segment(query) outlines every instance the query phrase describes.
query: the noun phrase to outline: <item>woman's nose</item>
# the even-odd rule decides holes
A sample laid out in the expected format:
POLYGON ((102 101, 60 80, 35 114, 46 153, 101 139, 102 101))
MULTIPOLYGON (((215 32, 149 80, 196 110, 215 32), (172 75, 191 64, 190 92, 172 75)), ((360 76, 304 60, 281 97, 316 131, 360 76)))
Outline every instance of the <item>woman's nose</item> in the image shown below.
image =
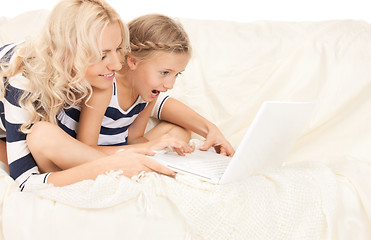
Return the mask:
POLYGON ((110 59, 110 63, 109 61, 108 67, 110 70, 117 71, 121 69, 122 67, 121 58, 121 54, 116 53, 112 54, 112 55, 110 59))

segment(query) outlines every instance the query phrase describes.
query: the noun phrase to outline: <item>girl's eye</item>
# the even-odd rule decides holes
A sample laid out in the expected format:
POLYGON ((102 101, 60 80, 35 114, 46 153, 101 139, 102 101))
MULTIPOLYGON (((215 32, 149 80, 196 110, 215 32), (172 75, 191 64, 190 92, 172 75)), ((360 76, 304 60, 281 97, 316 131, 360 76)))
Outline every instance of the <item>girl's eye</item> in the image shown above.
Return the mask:
POLYGON ((104 60, 106 57, 106 55, 103 55, 101 58, 101 60, 104 60))
POLYGON ((176 74, 176 78, 177 77, 183 73, 181 72, 180 72, 176 74))
POLYGON ((160 75, 166 75, 170 72, 166 71, 164 71, 160 73, 162 74, 160 75))

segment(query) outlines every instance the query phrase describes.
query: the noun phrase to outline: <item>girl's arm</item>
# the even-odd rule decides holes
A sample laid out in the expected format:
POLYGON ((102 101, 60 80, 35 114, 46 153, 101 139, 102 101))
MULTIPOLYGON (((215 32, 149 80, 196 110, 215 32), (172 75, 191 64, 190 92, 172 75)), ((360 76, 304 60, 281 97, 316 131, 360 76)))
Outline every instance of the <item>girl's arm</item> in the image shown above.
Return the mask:
POLYGON ((160 136, 159 138, 149 141, 144 136, 145 130, 150 116, 153 108, 157 101, 151 101, 147 106, 138 116, 133 123, 129 128, 128 139, 128 143, 134 147, 143 146, 151 150, 160 150, 169 147, 175 151, 180 155, 184 155, 184 153, 188 153, 194 150, 185 142, 178 138, 174 136, 166 135, 160 136))
MULTIPOLYGON (((148 147, 144 144, 140 144, 120 146, 98 146, 98 141, 103 118, 112 97, 112 88, 102 91, 104 90, 93 90, 93 94, 87 103, 88 107, 84 104, 81 109, 79 124, 77 132, 77 140, 78 140, 104 153, 109 154, 113 154, 122 149, 128 150, 134 148, 144 148, 148 147)), ((139 138, 140 134, 140 129, 134 132, 137 143, 142 143, 147 142, 147 140, 139 138)))
POLYGON ((77 139, 82 142, 93 147, 97 147, 99 135, 103 118, 112 96, 112 88, 105 90, 101 90, 93 89, 93 93, 87 104, 83 104, 80 115, 79 124, 77 132, 77 139))
POLYGON ((164 104, 161 111, 161 119, 178 125, 182 127, 190 130, 206 138, 204 145, 199 149, 204 150, 211 148, 209 147, 214 147, 217 152, 224 155, 233 156, 234 150, 230 143, 226 139, 216 125, 212 123, 190 108, 181 102, 173 98, 168 98, 164 104))
POLYGON ((119 146, 98 146, 98 141, 99 133, 102 122, 103 116, 107 107, 109 103, 109 101, 103 110, 103 104, 100 104, 101 101, 104 101, 104 97, 95 96, 94 99, 89 100, 89 105, 95 104, 95 109, 89 109, 89 107, 84 106, 82 109, 79 124, 78 135, 77 139, 88 144, 93 147, 104 153, 109 154, 113 154, 122 149, 126 150, 136 148, 149 148, 148 143, 147 145, 148 140, 144 137, 144 133, 149 117, 149 115, 153 107, 154 103, 149 103, 146 107, 138 116, 129 128, 128 140, 127 141, 129 145, 119 146), (93 117, 96 119, 93 121, 89 120, 93 117), (84 135, 80 135, 82 130, 83 134, 84 135), (84 141, 80 138, 85 138, 84 141), (89 139, 89 137, 94 139, 89 139))
POLYGON ((134 121, 131 125, 128 130, 128 138, 127 143, 130 144, 146 143, 149 140, 144 137, 144 133, 152 110, 155 104, 155 101, 149 102, 142 112, 140 112, 136 119, 134 121))
POLYGON ((137 117, 129 128, 128 139, 128 145, 120 146, 97 146, 99 132, 104 112, 101 108, 101 113, 100 115, 97 106, 101 100, 94 96, 94 101, 98 101, 98 104, 93 103, 89 100, 90 105, 94 104, 96 107, 93 110, 88 107, 84 106, 81 113, 78 132, 78 140, 81 140, 81 130, 85 132, 86 131, 85 137, 86 137, 85 143, 106 154, 113 154, 120 150, 139 149, 146 149, 149 151, 161 150, 167 147, 170 147, 179 154, 182 155, 187 152, 191 152, 193 149, 185 142, 173 136, 165 135, 151 141, 149 141, 143 136, 152 110, 155 103, 154 101, 149 103, 146 107, 137 117), (95 118, 94 123, 90 118, 95 118), (88 138, 96 138, 97 139, 90 139, 88 138))

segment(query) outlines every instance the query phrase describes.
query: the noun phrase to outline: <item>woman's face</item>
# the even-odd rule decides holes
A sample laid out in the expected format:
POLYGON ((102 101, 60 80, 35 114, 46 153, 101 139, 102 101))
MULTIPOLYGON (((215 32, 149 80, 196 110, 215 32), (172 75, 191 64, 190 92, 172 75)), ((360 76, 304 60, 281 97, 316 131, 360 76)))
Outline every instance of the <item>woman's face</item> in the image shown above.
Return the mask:
POLYGON ((129 56, 127 59, 130 70, 132 70, 132 75, 133 85, 137 92, 144 100, 148 102, 152 101, 157 98, 160 92, 165 92, 170 89, 172 89, 176 79, 178 75, 182 73, 185 69, 187 65, 190 58, 188 54, 184 53, 164 52, 160 51, 152 57, 148 60, 142 61, 138 61, 134 58, 129 56))
POLYGON ((85 77, 91 85, 93 89, 98 89, 103 90, 108 88, 112 88, 112 81, 115 76, 115 72, 121 69, 122 65, 120 60, 122 59, 121 52, 121 46, 122 42, 120 25, 116 22, 108 25, 103 31, 101 44, 102 58, 100 62, 95 64, 90 65, 87 69, 85 77))

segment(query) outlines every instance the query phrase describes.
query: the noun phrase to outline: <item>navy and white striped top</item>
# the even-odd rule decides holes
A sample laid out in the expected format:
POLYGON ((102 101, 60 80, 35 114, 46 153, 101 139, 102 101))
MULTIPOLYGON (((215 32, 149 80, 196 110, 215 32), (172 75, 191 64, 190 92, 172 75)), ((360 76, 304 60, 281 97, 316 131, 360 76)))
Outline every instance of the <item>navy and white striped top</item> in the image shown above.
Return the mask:
MULTIPOLYGON (((27 90, 27 83, 30 81, 21 74, 19 74, 11 78, 4 94, 4 98, 0 102, 0 138, 6 137, 7 155, 8 159, 10 176, 18 183, 21 190, 25 190, 32 189, 32 186, 48 182, 47 178, 50 173, 46 173, 40 174, 37 165, 28 148, 26 140, 26 134, 19 131, 20 126, 31 118, 29 113, 19 105, 18 100, 22 93, 27 90)), ((136 102, 129 110, 125 112, 118 107, 117 98, 116 87, 114 82, 114 90, 110 105, 106 112, 103 122, 103 126, 99 137, 101 145, 121 145, 126 143, 127 137, 127 128, 134 120, 139 113, 144 109, 147 104, 140 97, 136 102), (125 121, 120 121, 121 118, 125 121)), ((72 136, 76 136, 75 130, 79 119, 80 111, 76 108, 71 108, 58 115, 59 125, 62 129, 72 136), (63 121, 64 114, 68 121, 63 121)), ((10 61, 14 51, 14 47, 18 44, 10 44, 0 48, 0 61, 6 62, 10 61)), ((152 115, 156 117, 160 115, 164 103, 169 97, 160 95, 154 108, 152 115)))
MULTIPOLYGON (((141 111, 146 107, 148 103, 146 102, 139 96, 134 104, 126 111, 120 108, 117 97, 116 78, 113 81, 113 94, 111 100, 103 118, 99 136, 98 141, 98 146, 121 146, 127 144, 128 133, 128 129, 133 122, 141 111)), ((60 126, 68 133, 72 136, 76 137, 80 112, 80 107, 73 107, 73 108, 61 111, 57 117, 60 126)))
MULTIPOLYGON (((27 189, 27 186, 35 184, 46 183, 49 173, 40 174, 36 163, 27 146, 26 139, 26 134, 19 131, 20 126, 28 120, 30 119, 29 113, 19 106, 18 100, 24 90, 28 80, 20 74, 12 77, 12 78, 6 89, 5 96, 0 103, 0 111, 1 121, 0 125, 2 136, 0 137, 6 137, 7 154, 9 167, 10 176, 17 181, 21 190, 27 189)), ((9 62, 17 44, 10 44, 0 48, 0 56, 1 62, 9 62)))

